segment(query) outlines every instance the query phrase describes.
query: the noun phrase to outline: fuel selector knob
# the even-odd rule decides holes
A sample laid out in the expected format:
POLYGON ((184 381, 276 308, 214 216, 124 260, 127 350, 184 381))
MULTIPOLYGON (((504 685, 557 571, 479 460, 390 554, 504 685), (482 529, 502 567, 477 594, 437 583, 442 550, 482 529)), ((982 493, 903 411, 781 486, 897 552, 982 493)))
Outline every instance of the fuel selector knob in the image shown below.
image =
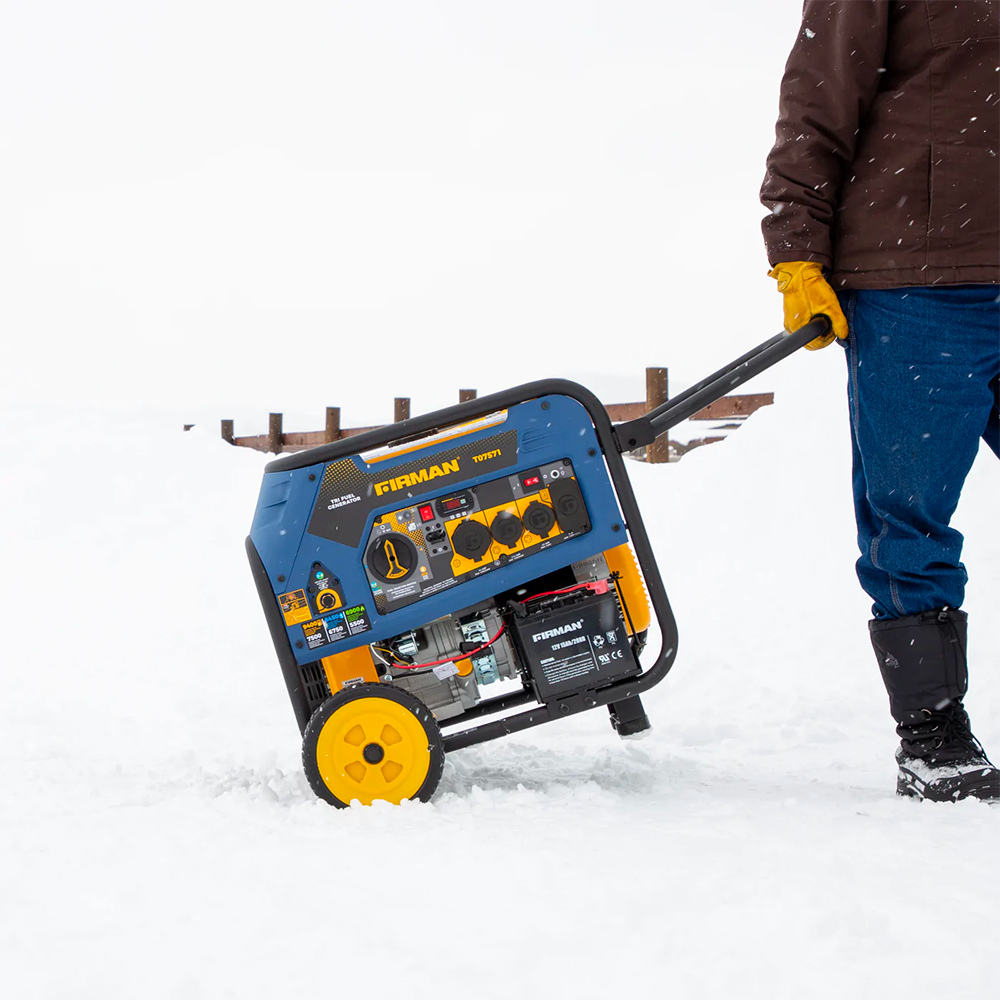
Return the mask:
POLYGON ((555 516, 551 508, 546 504, 536 501, 529 505, 524 514, 524 524, 528 530, 537 535, 543 537, 547 536, 555 524, 555 516))
POLYGON ((371 571, 381 582, 392 584, 404 581, 410 577, 416 568, 418 560, 416 548, 410 539, 400 533, 391 533, 381 536, 372 543, 368 550, 367 559, 371 571))
POLYGON ((478 561, 490 548, 492 539, 490 533, 484 525, 476 521, 466 520, 457 527, 452 537, 452 545, 455 553, 473 561, 478 561))
POLYGON ((522 522, 517 516, 508 511, 500 511, 491 523, 490 530, 492 537, 499 543, 509 548, 513 548, 517 543, 523 532, 522 522))

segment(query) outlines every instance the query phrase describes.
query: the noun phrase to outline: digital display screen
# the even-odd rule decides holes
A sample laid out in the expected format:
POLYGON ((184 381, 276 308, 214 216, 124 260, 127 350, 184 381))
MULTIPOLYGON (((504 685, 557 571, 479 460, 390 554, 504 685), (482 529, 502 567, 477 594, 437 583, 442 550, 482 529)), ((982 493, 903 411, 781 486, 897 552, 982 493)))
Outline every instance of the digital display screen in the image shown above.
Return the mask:
POLYGON ((438 499, 434 502, 438 515, 443 517, 447 517, 456 513, 465 511, 474 507, 474 502, 472 496, 467 492, 464 491, 449 497, 443 497, 438 499))

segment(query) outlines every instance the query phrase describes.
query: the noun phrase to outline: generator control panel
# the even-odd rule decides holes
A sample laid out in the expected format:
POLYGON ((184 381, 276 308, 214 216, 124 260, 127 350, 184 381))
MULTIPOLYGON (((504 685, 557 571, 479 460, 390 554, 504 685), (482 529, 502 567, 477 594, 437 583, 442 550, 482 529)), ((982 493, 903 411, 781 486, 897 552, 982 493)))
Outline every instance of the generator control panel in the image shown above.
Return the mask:
POLYGON ((306 667, 324 657, 396 637, 409 629, 419 635, 428 623, 621 545, 627 530, 609 475, 597 428, 585 406, 569 396, 554 394, 493 409, 465 422, 435 424, 413 434, 395 427, 368 434, 360 444, 349 438, 273 462, 265 476, 251 532, 254 549, 261 558, 288 648, 299 666, 306 667))
POLYGON ((402 607, 591 531, 590 518, 570 460, 560 459, 474 486, 441 494, 377 517, 365 546, 364 566, 377 611, 382 615, 402 607))

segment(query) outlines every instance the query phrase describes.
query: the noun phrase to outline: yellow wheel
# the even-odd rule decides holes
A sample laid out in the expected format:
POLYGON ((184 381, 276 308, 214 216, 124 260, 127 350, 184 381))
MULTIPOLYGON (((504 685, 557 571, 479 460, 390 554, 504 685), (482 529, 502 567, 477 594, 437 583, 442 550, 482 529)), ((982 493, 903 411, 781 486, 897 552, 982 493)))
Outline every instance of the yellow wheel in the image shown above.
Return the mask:
POLYGON ((318 796, 338 807, 345 807, 356 799, 367 806, 377 799, 399 804, 403 799, 429 800, 440 780, 444 758, 443 740, 435 720, 424 704, 407 692, 384 684, 360 684, 344 690, 325 701, 312 716, 303 736, 303 765, 311 787, 318 796))

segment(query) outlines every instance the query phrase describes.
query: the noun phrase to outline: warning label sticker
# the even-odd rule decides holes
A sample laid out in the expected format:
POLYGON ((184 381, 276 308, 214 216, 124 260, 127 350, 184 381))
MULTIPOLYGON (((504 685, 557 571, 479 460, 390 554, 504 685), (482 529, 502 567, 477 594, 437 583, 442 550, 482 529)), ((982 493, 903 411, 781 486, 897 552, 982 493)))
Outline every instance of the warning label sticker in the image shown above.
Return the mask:
POLYGON ((303 633, 308 649, 313 650, 320 647, 371 630, 371 625, 365 607, 361 605, 345 609, 309 622, 303 625, 303 633))
POLYGON ((540 663, 545 681, 549 685, 553 687, 585 676, 594 671, 596 666, 593 654, 588 645, 588 636, 581 636, 575 639, 554 645, 551 649, 556 650, 572 646, 580 646, 579 650, 560 657, 549 657, 542 659, 540 663))
POLYGON ((278 600, 287 627, 308 621, 312 617, 305 591, 301 589, 295 591, 279 595, 278 600))

